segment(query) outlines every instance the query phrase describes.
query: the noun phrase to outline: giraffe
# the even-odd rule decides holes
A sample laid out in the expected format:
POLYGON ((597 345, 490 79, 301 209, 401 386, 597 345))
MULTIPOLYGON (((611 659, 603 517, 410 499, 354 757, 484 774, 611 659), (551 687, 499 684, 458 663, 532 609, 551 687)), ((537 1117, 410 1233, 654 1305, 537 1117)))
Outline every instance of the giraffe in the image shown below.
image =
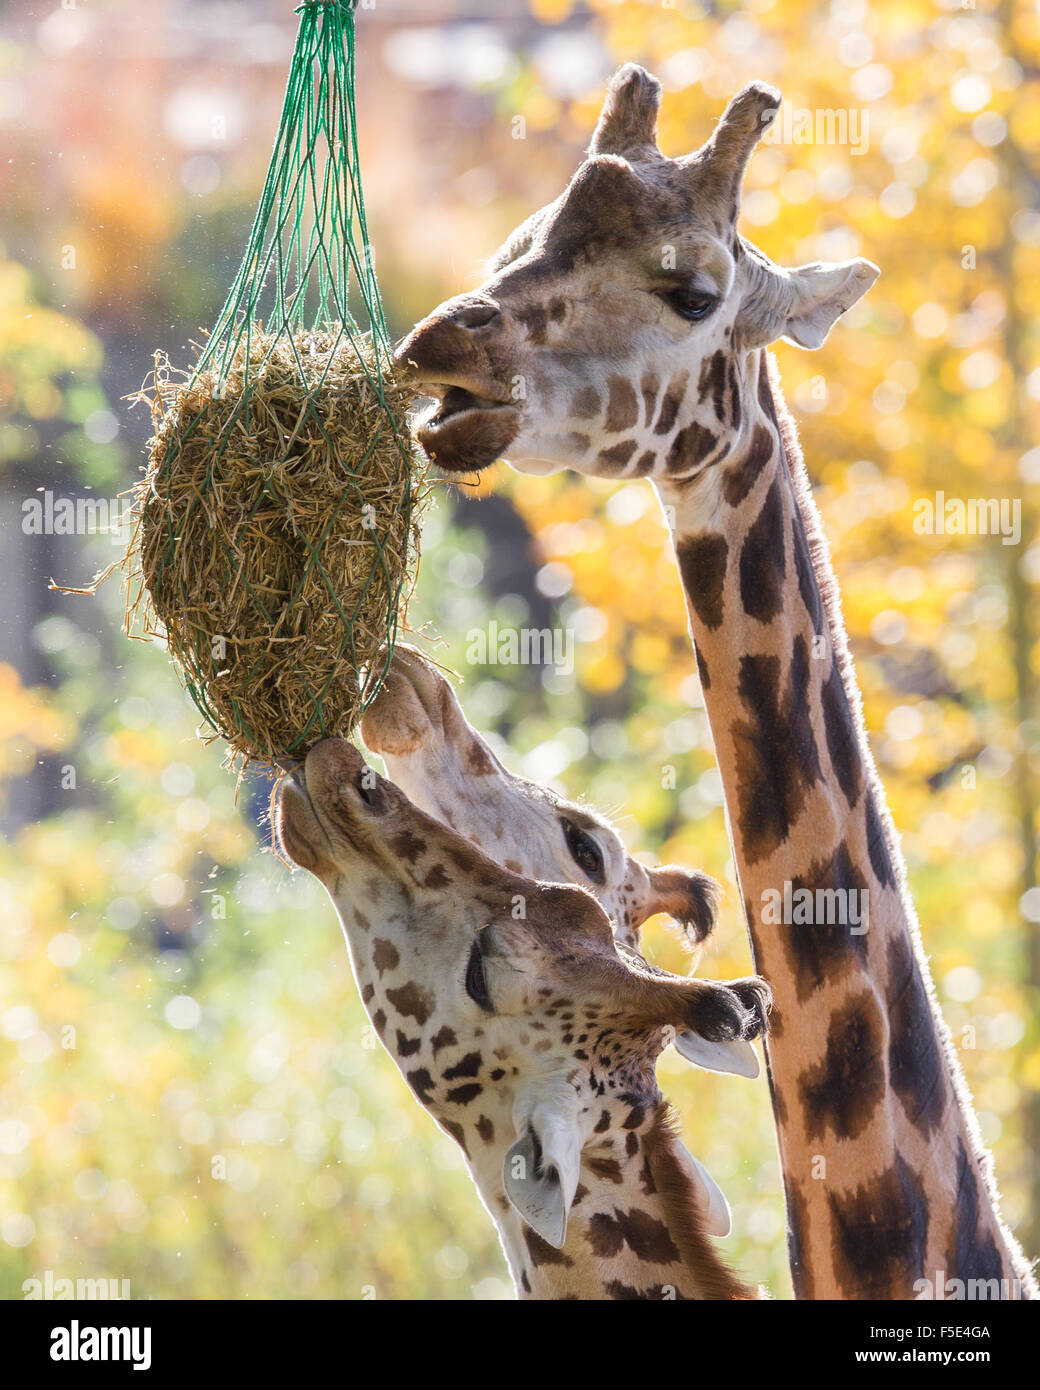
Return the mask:
MULTIPOLYGON (((649 917, 662 912, 675 920, 687 948, 695 954, 715 926, 720 885, 703 872, 672 865, 647 867, 628 854, 614 826, 587 806, 565 801, 547 788, 509 773, 467 718, 448 679, 419 649, 398 643, 384 687, 362 719, 361 734, 369 750, 383 758, 389 777, 416 806, 459 832, 506 869, 541 882, 575 883, 590 890, 607 913, 616 939, 633 950, 640 949, 640 929, 649 917)), ((679 1032, 673 1042, 680 1055, 701 1068, 755 1078, 760 1074, 757 1054, 748 1042, 738 1040, 721 1045, 693 1033, 679 1032)))
POLYGON ((669 524, 720 774, 754 966, 772 986, 776 1010, 765 1051, 788 1211, 788 1253, 797 1298, 924 1298, 947 1277, 994 1297, 1037 1296, 1030 1269, 1000 1214, 998 1194, 960 1066, 936 1000, 897 838, 870 751, 828 550, 769 346, 779 339, 810 349, 820 347, 838 317, 860 299, 880 272, 865 259, 784 269, 736 232, 744 170, 758 140, 780 106, 776 89, 754 81, 732 99, 707 143, 687 157, 668 159, 655 144, 661 85, 641 67, 628 63, 614 74, 586 157, 561 195, 522 223, 492 260, 484 284, 439 306, 398 345, 397 358, 436 402, 418 425, 419 440, 447 475, 478 470, 504 454, 521 473, 569 468, 595 477, 651 479, 669 524), (788 912, 798 893, 820 911, 788 912), (851 922, 853 903, 869 907, 867 922, 851 922))
POLYGON ((705 939, 715 923, 719 886, 707 874, 674 866, 646 867, 628 855, 614 827, 586 806, 563 801, 543 786, 509 773, 478 731, 469 722, 449 681, 433 662, 416 648, 399 642, 396 646, 387 680, 359 726, 366 746, 384 760, 389 777, 418 807, 453 827, 509 870, 543 881, 577 882, 591 891, 611 918, 617 939, 638 950, 641 926, 651 916, 663 912, 675 919, 692 950, 705 939))
POLYGON ((502 868, 449 827, 418 810, 394 784, 375 775, 353 744, 332 738, 318 743, 280 789, 277 813, 280 841, 292 860, 318 877, 332 898, 346 937, 361 996, 374 1027, 420 1103, 460 1146, 485 1206, 494 1220, 519 1297, 546 1299, 751 1299, 758 1295, 723 1262, 709 1236, 717 1218, 711 1185, 679 1139, 654 1075, 654 1063, 673 1029, 689 1029, 721 1042, 753 1037, 763 1026, 769 991, 755 977, 724 983, 684 978, 650 967, 632 949, 614 944, 609 919, 590 893, 576 886, 544 884, 502 868))

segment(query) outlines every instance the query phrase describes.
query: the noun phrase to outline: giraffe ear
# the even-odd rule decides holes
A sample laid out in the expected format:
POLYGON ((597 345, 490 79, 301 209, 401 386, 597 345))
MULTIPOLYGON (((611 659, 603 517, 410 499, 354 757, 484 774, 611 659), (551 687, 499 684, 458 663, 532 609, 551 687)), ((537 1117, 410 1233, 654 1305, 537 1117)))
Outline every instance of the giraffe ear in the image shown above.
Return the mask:
POLYGON ((778 335, 799 346, 812 349, 821 347, 838 317, 852 307, 874 283, 880 274, 879 268, 868 260, 858 258, 844 263, 807 265, 787 271, 788 283, 794 293, 793 305, 778 335))
POLYGON ((747 1040, 713 1041, 688 1030, 676 1035, 674 1043, 675 1048, 684 1059, 701 1068, 711 1071, 742 1076, 751 1079, 757 1078, 760 1073, 760 1066, 757 1053, 747 1040))
POLYGON ((681 1142, 676 1142, 676 1152, 696 1192, 699 1208, 707 1234, 718 1237, 728 1236, 732 1228, 732 1214, 727 1198, 706 1168, 681 1142))
POLYGON ((524 1221, 551 1246, 561 1249, 565 1242, 568 1217, 578 1183, 582 1142, 572 1097, 569 1105, 564 1098, 534 1107, 525 1128, 507 1153, 504 1162, 503 1177, 506 1194, 524 1221))

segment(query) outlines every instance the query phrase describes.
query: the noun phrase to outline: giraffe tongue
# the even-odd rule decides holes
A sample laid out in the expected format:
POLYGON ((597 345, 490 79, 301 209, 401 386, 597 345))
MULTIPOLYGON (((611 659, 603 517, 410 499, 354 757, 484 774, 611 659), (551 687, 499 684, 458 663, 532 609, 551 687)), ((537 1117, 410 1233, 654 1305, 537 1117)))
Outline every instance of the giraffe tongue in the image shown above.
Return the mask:
POLYGON ((452 386, 446 389, 438 407, 430 423, 441 424, 450 418, 470 410, 497 410, 509 403, 478 395, 464 387, 452 386))
POLYGON ((434 418, 438 423, 465 410, 478 407, 481 401, 469 391, 460 387, 452 386, 445 393, 434 418))

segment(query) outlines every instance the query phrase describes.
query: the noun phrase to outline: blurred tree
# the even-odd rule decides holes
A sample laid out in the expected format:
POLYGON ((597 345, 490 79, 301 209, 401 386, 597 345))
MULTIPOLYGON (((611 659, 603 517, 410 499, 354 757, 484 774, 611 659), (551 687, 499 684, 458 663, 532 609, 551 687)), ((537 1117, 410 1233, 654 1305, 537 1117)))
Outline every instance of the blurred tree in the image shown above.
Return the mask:
MULTIPOLYGON (((58 604, 40 577, 55 572, 60 558, 78 542, 60 534, 66 520, 54 520, 62 502, 114 487, 122 473, 123 454, 115 439, 119 428, 99 379, 104 354, 99 339, 76 318, 40 302, 28 268, 0 256, 0 520, 5 536, 0 567, 7 604, 0 628, 0 660, 18 665, 22 679, 34 685, 52 681, 54 673, 47 651, 34 639, 38 626, 58 604)), ((29 820, 58 809, 55 763, 45 757, 23 763, 20 779, 9 789, 6 823, 29 820)), ((119 503, 105 497, 92 520, 105 527, 117 520, 119 503)), ((111 539, 121 544, 119 527, 111 539)))

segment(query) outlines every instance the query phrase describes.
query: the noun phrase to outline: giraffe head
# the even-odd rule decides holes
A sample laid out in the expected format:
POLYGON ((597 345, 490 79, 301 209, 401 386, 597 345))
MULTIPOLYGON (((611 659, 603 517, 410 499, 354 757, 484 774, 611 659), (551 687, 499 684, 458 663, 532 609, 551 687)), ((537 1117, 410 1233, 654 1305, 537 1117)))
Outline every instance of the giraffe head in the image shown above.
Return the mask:
POLYGON ((575 883, 590 890, 610 917, 618 941, 638 949, 640 928, 653 914, 664 913, 676 920, 691 948, 706 939, 715 923, 719 886, 705 873, 676 866, 647 867, 628 854, 618 833, 603 817, 505 769, 479 732, 468 722, 450 682, 421 652, 398 644, 386 684, 362 720, 361 731, 367 747, 384 759, 390 777, 418 807, 449 825, 506 868, 539 881, 575 883))
POLYGON ((660 154, 654 137, 661 85, 641 67, 628 63, 614 75, 587 156, 561 195, 522 224, 493 259, 485 284, 438 307, 401 343, 396 355, 437 403, 420 424, 418 437, 440 468, 451 473, 479 470, 505 454, 520 471, 545 472, 565 467, 592 475, 687 480, 731 454, 751 428, 746 396, 758 386, 745 369, 748 354, 781 338, 812 349, 821 345, 837 317, 859 299, 880 272, 864 259, 783 269, 736 233, 743 173, 756 142, 779 108, 779 93, 762 83, 752 83, 731 100, 710 139, 696 152, 675 160, 660 154))
POLYGON ((575 886, 538 883, 500 867, 456 832, 418 810, 396 786, 374 774, 351 743, 330 739, 317 744, 281 791, 278 814, 281 841, 294 862, 316 874, 331 896, 347 937, 363 1001, 379 1034, 421 1103, 462 1145, 473 1168, 498 1171, 504 1196, 543 1241, 562 1246, 585 1149, 608 1144, 610 1132, 638 1128, 660 1105, 653 1064, 675 1030, 691 1030, 720 1045, 757 1035, 770 997, 764 982, 754 978, 725 984, 675 976, 651 967, 636 953, 615 943, 607 916, 589 893, 575 886))

